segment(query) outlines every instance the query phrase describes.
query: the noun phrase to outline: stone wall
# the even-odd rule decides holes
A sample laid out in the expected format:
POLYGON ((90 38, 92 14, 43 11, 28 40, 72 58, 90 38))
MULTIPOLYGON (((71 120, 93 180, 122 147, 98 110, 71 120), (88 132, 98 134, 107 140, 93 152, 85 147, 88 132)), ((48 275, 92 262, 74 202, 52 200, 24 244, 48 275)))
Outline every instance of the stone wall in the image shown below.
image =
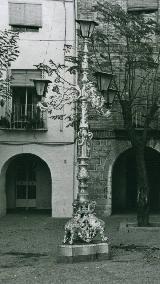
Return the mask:
MULTIPOLYGON (((109 136, 107 132, 102 139, 102 131, 100 136, 94 135, 92 142, 91 154, 91 158, 89 162, 89 172, 90 176, 89 185, 89 193, 91 199, 96 200, 97 204, 97 213, 100 215, 110 215, 112 212, 112 175, 115 162, 121 154, 128 150, 131 146, 130 142, 124 137, 117 137, 113 131, 109 136)), ((78 18, 91 18, 95 20, 95 14, 90 12, 93 5, 94 5, 98 2, 94 0, 83 1, 85 0, 78 0, 78 18)), ((106 119, 98 121, 93 119, 90 123, 91 130, 95 135, 95 129, 102 129, 103 132, 107 129, 113 129, 111 126, 111 122, 116 119, 112 125, 117 125, 122 124, 115 114, 115 119, 113 115, 109 120, 109 123, 106 119)), ((155 148, 160 153, 160 146, 159 139, 155 142, 154 138, 149 144, 150 148, 155 148)), ((114 1, 126 8, 127 0, 115 0, 114 1)), ((121 187, 124 183, 123 181, 121 187)), ((113 2, 112 0, 109 1, 113 2)))
POLYGON ((129 141, 125 139, 117 139, 113 136, 114 137, 110 137, 103 139, 94 139, 93 137, 91 152, 91 158, 89 162, 89 173, 90 177, 89 184, 89 193, 91 199, 96 200, 97 204, 97 214, 102 215, 110 215, 112 212, 112 175, 114 164, 116 160, 119 156, 121 154, 131 147, 131 145, 129 141))
POLYGON ((108 188, 108 170, 109 166, 112 162, 112 140, 93 140, 92 145, 91 154, 91 158, 89 166, 89 173, 90 177, 89 188, 89 192, 91 199, 96 200, 97 204, 97 213, 102 214, 106 211, 107 215, 110 214, 110 208, 109 204, 110 204, 108 188))
MULTIPOLYGON (((113 182, 118 190, 118 196, 116 192, 117 199, 116 204, 123 202, 124 210, 126 210, 125 206, 123 201, 127 198, 126 175, 127 170, 125 162, 125 157, 127 157, 132 147, 130 142, 126 138, 118 137, 114 136, 114 131, 113 136, 104 138, 97 139, 97 136, 92 140, 91 157, 89 161, 89 173, 90 177, 89 182, 89 192, 91 200, 96 200, 97 204, 96 210, 98 215, 103 216, 112 215, 112 196, 113 182), (118 160, 122 160, 119 166, 119 172, 115 171, 115 166, 118 160)), ((157 138, 151 138, 147 146, 152 150, 157 153, 157 158, 160 152, 160 140, 157 136, 157 138)), ((158 163, 158 170, 160 170, 160 167, 158 163)), ((94 135, 94 129, 93 132, 94 135)))

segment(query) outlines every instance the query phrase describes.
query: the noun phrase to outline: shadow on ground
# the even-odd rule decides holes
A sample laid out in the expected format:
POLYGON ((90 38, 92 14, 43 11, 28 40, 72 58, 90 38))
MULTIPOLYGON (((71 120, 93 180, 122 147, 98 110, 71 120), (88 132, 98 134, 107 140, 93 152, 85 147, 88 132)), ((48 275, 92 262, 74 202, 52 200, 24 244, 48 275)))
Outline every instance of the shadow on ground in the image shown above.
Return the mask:
MULTIPOLYGON (((135 215, 113 216, 106 218, 106 235, 109 236, 112 248, 112 256, 110 260, 98 262, 90 262, 71 264, 56 264, 57 245, 62 242, 63 236, 63 228, 66 220, 53 219, 47 215, 41 214, 32 214, 25 212, 18 213, 10 214, 0 219, 0 283, 4 284, 6 283, 10 284, 14 283, 18 284, 29 283, 27 284, 37 283, 41 284, 64 283, 71 284, 96 283, 126 283, 130 284, 135 283, 155 283, 160 284, 160 236, 159 232, 150 231, 130 232, 123 232, 119 231, 119 224, 123 221, 135 221, 135 215)), ((160 216, 156 215, 152 216, 152 221, 160 221, 160 216)))

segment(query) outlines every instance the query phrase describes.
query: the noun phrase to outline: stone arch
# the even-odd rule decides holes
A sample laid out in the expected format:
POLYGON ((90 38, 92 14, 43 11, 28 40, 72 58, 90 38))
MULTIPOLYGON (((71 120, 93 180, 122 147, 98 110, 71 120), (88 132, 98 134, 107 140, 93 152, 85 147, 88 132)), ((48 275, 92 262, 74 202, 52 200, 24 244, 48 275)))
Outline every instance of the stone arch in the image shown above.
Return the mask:
POLYGON ((48 186, 50 187, 50 207, 53 207, 51 206, 52 202, 52 175, 49 164, 44 158, 37 155, 28 151, 27 152, 19 153, 17 153, 7 159, 3 163, 0 174, 0 214, 1 216, 6 214, 7 208, 7 189, 8 191, 7 185, 8 187, 7 178, 7 174, 11 174, 12 176, 11 169, 12 167, 13 169, 17 159, 21 158, 25 158, 24 159, 27 157, 33 158, 37 161, 40 173, 41 171, 42 173, 42 167, 45 167, 45 172, 48 178, 49 178, 49 182, 48 186))
MULTIPOLYGON (((133 150, 134 149, 130 148, 120 154, 115 161, 113 165, 112 172, 112 213, 135 212, 136 210, 136 202, 137 188, 136 173, 135 160, 133 150)), ((146 151, 145 153, 148 176, 150 187, 150 207, 152 212, 160 211, 160 153, 156 150, 150 147, 146 147, 146 151)))
POLYGON ((106 160, 106 164, 104 166, 104 173, 108 174, 107 175, 107 181, 106 190, 107 188, 106 196, 106 198, 107 196, 105 205, 104 214, 107 215, 107 216, 112 214, 112 187, 113 175, 112 175, 115 162, 116 162, 118 156, 122 154, 124 152, 131 148, 130 143, 127 141, 122 143, 113 140, 112 143, 112 150, 106 160))

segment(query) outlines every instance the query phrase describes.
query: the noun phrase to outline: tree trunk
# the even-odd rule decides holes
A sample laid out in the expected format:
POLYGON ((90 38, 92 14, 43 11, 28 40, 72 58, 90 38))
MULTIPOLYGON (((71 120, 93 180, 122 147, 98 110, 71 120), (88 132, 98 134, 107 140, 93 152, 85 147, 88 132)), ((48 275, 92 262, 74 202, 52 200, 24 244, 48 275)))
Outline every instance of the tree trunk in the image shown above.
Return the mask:
POLYGON ((149 224, 149 187, 147 175, 145 159, 145 147, 144 147, 141 145, 137 145, 137 147, 135 147, 136 165, 137 173, 137 218, 138 226, 148 226, 149 224))
MULTIPOLYGON (((131 101, 122 101, 121 103, 126 131, 127 129, 128 136, 131 143, 135 152, 136 163, 137 181, 137 218, 138 226, 148 226, 149 224, 149 187, 147 174, 145 158, 145 150, 147 139, 147 128, 143 129, 142 135, 136 131, 136 130, 133 125, 132 120, 133 122, 132 111, 132 106, 131 101)), ((146 127, 149 125, 147 123, 146 127)))

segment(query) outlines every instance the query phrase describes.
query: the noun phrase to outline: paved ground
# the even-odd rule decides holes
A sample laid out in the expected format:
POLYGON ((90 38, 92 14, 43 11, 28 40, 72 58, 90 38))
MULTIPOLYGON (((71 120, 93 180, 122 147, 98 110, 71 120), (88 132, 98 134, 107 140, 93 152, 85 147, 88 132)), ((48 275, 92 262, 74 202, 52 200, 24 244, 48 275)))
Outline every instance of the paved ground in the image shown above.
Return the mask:
MULTIPOLYGON (((20 214, 10 214, 0 219, 0 283, 5 284, 10 284, 14 283, 19 284, 39 284, 45 284, 60 283, 64 284, 105 283, 130 284, 135 283, 142 284, 151 283, 160 284, 160 231, 152 230, 153 231, 127 232, 121 232, 118 230, 120 222, 127 218, 124 216, 112 216, 106 219, 106 232, 110 239, 112 247, 112 256, 111 260, 91 263, 88 262, 75 264, 56 264, 56 255, 57 245, 60 244, 63 237, 63 228, 65 221, 52 219, 46 215, 36 214, 22 213, 20 214)), ((152 221, 160 221, 160 216, 152 216, 152 221)), ((135 220, 135 216, 126 216, 129 221, 135 220)))

